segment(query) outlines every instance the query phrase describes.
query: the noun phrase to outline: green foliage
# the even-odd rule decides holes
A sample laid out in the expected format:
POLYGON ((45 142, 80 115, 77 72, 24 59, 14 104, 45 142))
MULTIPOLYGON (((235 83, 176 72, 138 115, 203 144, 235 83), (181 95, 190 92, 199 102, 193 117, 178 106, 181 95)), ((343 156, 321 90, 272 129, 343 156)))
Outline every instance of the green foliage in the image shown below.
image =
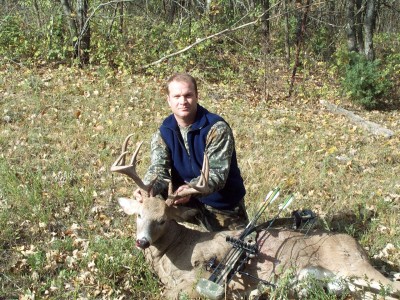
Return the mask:
MULTIPOLYGON (((244 22, 240 6, 235 4, 231 7, 227 1, 213 1, 211 9, 208 14, 197 15, 185 10, 175 16, 172 22, 162 14, 157 7, 150 2, 146 12, 137 12, 124 16, 123 32, 114 15, 115 11, 113 5, 105 6, 103 10, 97 12, 90 20, 91 39, 90 64, 105 66, 125 72, 135 73, 144 71, 142 67, 161 58, 183 49, 200 39, 216 33, 232 26, 236 26, 238 21, 244 22)), ((21 16, 13 12, 3 20, 0 36, 0 53, 15 61, 39 63, 54 62, 60 63, 73 62, 74 54, 68 22, 59 4, 53 4, 43 1, 41 20, 43 26, 38 27, 36 13, 32 11, 27 15, 21 16)), ((243 30, 207 40, 153 67, 146 68, 146 74, 156 74, 160 77, 165 77, 172 72, 183 71, 202 70, 202 76, 213 81, 230 80, 238 76, 240 67, 238 54, 248 53, 249 57, 256 60, 260 50, 257 46, 259 38, 256 30, 243 30), (238 44, 242 49, 238 53, 238 44)), ((254 12, 249 12, 247 19, 255 18, 254 12)), ((245 72, 252 71, 257 72, 257 69, 251 68, 245 72)))
POLYGON ((395 70, 400 70, 400 54, 399 50, 400 44, 400 35, 394 32, 392 33, 379 33, 375 35, 374 42, 376 56, 381 58, 383 62, 388 66, 386 67, 392 68, 395 70))
POLYGON ((72 47, 69 43, 69 38, 65 28, 64 20, 61 14, 57 14, 49 19, 48 23, 41 28, 37 28, 33 23, 28 23, 24 17, 18 14, 8 15, 2 21, 0 35, 0 55, 3 55, 13 60, 37 63, 42 60, 47 61, 63 61, 67 58, 72 56, 73 51, 72 47))
POLYGON ((306 46, 309 46, 316 57, 321 59, 325 61, 329 60, 334 51, 334 42, 332 39, 332 32, 327 27, 323 26, 318 26, 313 32, 313 33, 309 38, 310 42, 306 43, 306 46))
MULTIPOLYGON (((14 244, 31 242, 31 232, 37 230, 40 224, 57 223, 57 216, 54 212, 65 210, 70 200, 77 204, 78 209, 73 212, 67 211, 71 221, 84 218, 88 211, 86 206, 91 203, 90 193, 90 189, 85 192, 76 184, 78 177, 71 175, 65 162, 55 166, 48 167, 55 170, 62 168, 66 171, 61 171, 53 172, 51 180, 39 170, 32 172, 32 166, 20 167, 15 171, 4 159, 0 158, 0 176, 2 179, 0 182, 0 197, 2 200, 0 208, 0 224, 4 230, 0 231, 0 245, 6 245, 8 247, 14 244), (13 228, 19 224, 24 224, 24 230, 18 231, 13 228)), ((43 140, 32 135, 30 138, 32 142, 40 144, 43 140)))
MULTIPOLYGON (((0 175, 4 180, 0 180, 0 189, 4 198, 5 203, 14 207, 14 211, 21 211, 22 215, 26 215, 26 219, 35 220, 38 215, 41 205, 40 195, 41 195, 43 188, 43 184, 39 174, 35 175, 29 172, 17 173, 13 171, 9 164, 4 161, 4 159, 0 159, 0 175)), ((3 211, 0 211, 0 219, 7 218, 7 214, 3 215, 3 211)))
POLYGON ((45 266, 46 256, 45 252, 43 251, 38 251, 31 254, 27 255, 27 263, 29 266, 30 270, 35 271, 33 272, 42 271, 44 266, 45 266))
POLYGON ((400 35, 396 33, 389 33, 385 34, 378 34, 376 38, 376 55, 381 58, 383 64, 384 64, 390 75, 390 79, 393 84, 393 93, 390 99, 394 107, 399 107, 400 103, 400 50, 399 52, 400 44, 400 35))
POLYGON ((342 84, 344 89, 350 97, 351 100, 361 105, 367 109, 376 109, 383 99, 383 97, 387 95, 391 87, 391 83, 388 78, 388 71, 381 69, 379 60, 369 61, 364 56, 357 53, 350 53, 350 63, 346 69, 344 78, 342 84))
POLYGON ((52 61, 63 61, 72 55, 73 51, 73 48, 69 41, 67 30, 66 32, 64 23, 65 21, 61 13, 50 19, 45 29, 45 37, 40 55, 47 60, 52 61))
POLYGON ((350 62, 350 54, 345 46, 342 46, 336 50, 333 56, 333 65, 331 69, 334 73, 339 74, 345 73, 346 70, 350 62))
POLYGON ((18 59, 22 56, 27 56, 32 53, 32 48, 26 37, 26 32, 24 29, 24 22, 20 15, 18 14, 11 16, 7 16, 3 19, 1 23, 0 38, 0 55, 3 55, 12 59, 18 59))

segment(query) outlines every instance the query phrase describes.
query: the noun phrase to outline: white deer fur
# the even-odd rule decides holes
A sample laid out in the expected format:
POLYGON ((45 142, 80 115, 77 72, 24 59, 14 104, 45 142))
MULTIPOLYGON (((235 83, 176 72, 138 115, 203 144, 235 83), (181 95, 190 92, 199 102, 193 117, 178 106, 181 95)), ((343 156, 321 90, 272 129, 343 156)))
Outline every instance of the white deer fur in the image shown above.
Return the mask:
MULTIPOLYGON (((292 270, 297 274, 296 282, 308 277, 312 277, 316 279, 328 279, 331 283, 326 287, 339 294, 346 288, 358 290, 360 285, 365 287, 365 283, 353 282, 355 278, 362 280, 368 279, 383 286, 388 286, 393 290, 392 296, 385 299, 399 299, 394 293, 400 293, 400 282, 392 282, 371 266, 365 253, 357 241, 348 235, 330 233, 316 230, 306 236, 302 233, 292 230, 280 228, 261 232, 258 236, 259 254, 246 265, 245 271, 267 281, 274 281, 283 275, 285 271, 292 270)), ((146 259, 166 287, 165 298, 176 299, 181 291, 192 297, 199 297, 194 288, 199 278, 208 278, 211 274, 205 270, 204 266, 211 258, 216 257, 219 262, 231 247, 226 240, 226 236, 238 236, 239 232, 231 231, 217 232, 204 232, 188 228, 176 222, 186 218, 195 212, 179 207, 167 206, 164 201, 156 197, 147 197, 141 201, 125 198, 118 200, 126 214, 137 214, 137 245, 144 241, 149 241, 149 248, 145 247, 144 252, 146 259)), ((252 290, 256 289, 258 281, 243 275, 238 275, 229 285, 227 299, 241 299, 252 290)), ((307 298, 304 286, 298 291, 298 298, 302 295, 307 298)), ((368 299, 364 292, 359 298, 368 299)))

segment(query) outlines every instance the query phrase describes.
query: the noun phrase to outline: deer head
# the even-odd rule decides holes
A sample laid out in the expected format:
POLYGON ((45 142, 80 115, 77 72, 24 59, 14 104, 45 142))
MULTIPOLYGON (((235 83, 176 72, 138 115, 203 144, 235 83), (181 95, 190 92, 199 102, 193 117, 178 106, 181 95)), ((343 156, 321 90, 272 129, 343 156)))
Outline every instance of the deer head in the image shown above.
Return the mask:
POLYGON ((172 228, 172 223, 176 221, 185 221, 199 212, 197 210, 182 206, 168 206, 162 198, 152 196, 148 197, 145 196, 142 202, 135 199, 127 198, 119 198, 118 201, 124 212, 129 215, 137 215, 136 224, 136 247, 144 249, 155 243, 162 237, 166 235, 166 232, 172 228))
POLYGON ((111 167, 111 171, 120 173, 126 175, 132 179, 144 193, 142 193, 142 199, 139 200, 126 198, 120 198, 117 200, 127 215, 137 214, 137 237, 136 246, 143 249, 147 248, 161 236, 163 235, 167 227, 168 222, 172 220, 181 221, 186 220, 198 212, 196 210, 185 207, 173 205, 175 200, 189 195, 202 194, 206 194, 210 192, 208 185, 209 175, 209 163, 207 155, 205 153, 200 177, 196 185, 187 183, 190 187, 178 193, 172 191, 172 185, 170 181, 169 188, 168 197, 165 201, 152 193, 152 188, 157 178, 153 180, 149 184, 145 184, 136 172, 136 166, 137 156, 142 143, 139 144, 132 157, 129 164, 126 164, 126 159, 128 143, 132 135, 127 136, 122 146, 122 150, 120 155, 111 167))

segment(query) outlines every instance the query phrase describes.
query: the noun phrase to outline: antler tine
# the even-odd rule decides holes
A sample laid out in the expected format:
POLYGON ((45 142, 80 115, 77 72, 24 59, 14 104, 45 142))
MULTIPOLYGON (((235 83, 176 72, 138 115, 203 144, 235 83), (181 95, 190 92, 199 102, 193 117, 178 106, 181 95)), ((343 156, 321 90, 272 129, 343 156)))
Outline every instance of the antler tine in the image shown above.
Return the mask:
POLYGON ((169 179, 168 186, 168 194, 167 198, 165 202, 167 206, 171 206, 175 203, 173 202, 179 197, 174 196, 173 189, 172 181, 170 180, 169 179))
POLYGON ((127 148, 129 140, 134 134, 129 134, 125 139, 122 146, 122 152, 115 162, 112 165, 110 169, 113 172, 117 172, 126 175, 135 181, 134 182, 139 186, 138 187, 147 192, 149 192, 154 183, 156 179, 154 179, 151 183, 146 185, 137 174, 136 169, 136 162, 138 153, 143 142, 140 142, 133 155, 129 164, 127 166, 125 163, 125 159, 128 152, 127 148))
POLYGON ((130 164, 131 165, 136 166, 136 164, 137 156, 141 147, 143 143, 143 141, 141 141, 137 147, 131 159, 130 164))
MULTIPOLYGON (((111 170, 111 171, 116 172, 120 172, 118 168, 117 167, 125 165, 125 160, 127 152, 128 154, 127 148, 129 140, 133 135, 134 134, 129 134, 125 139, 122 145, 121 153, 120 155, 112 165, 111 170)), ((136 156, 143 142, 141 142, 136 150, 134 154, 134 156, 131 161, 131 166, 133 161, 133 160, 136 156)))
POLYGON ((170 182, 167 203, 166 201, 167 205, 172 205, 176 199, 178 199, 186 196, 200 194, 207 194, 211 191, 208 184, 209 180, 209 160, 206 154, 207 153, 204 153, 203 164, 200 177, 197 183, 193 184, 186 182, 190 187, 190 188, 185 189, 178 193, 172 193, 172 186, 170 182))
POLYGON ((203 164, 199 181, 198 181, 197 185, 193 186, 193 188, 198 189, 209 189, 208 185, 209 179, 209 161, 208 157, 205 152, 203 160, 203 164))
POLYGON ((127 149, 128 143, 130 139, 133 135, 134 134, 129 134, 125 139, 122 146, 121 155, 122 157, 122 159, 121 164, 125 165, 125 156, 127 154, 127 149), (122 154, 126 154, 124 155, 122 155, 122 154))

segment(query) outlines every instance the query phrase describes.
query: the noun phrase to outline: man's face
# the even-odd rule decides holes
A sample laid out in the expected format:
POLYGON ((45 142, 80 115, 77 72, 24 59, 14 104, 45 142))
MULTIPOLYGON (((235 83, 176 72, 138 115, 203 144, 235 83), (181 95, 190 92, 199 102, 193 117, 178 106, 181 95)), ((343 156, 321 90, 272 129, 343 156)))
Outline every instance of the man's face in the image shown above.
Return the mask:
POLYGON ((194 121, 196 116, 197 106, 198 101, 196 92, 192 83, 188 82, 180 81, 172 81, 169 85, 169 93, 167 99, 169 105, 179 124, 185 126, 191 125, 194 121))

